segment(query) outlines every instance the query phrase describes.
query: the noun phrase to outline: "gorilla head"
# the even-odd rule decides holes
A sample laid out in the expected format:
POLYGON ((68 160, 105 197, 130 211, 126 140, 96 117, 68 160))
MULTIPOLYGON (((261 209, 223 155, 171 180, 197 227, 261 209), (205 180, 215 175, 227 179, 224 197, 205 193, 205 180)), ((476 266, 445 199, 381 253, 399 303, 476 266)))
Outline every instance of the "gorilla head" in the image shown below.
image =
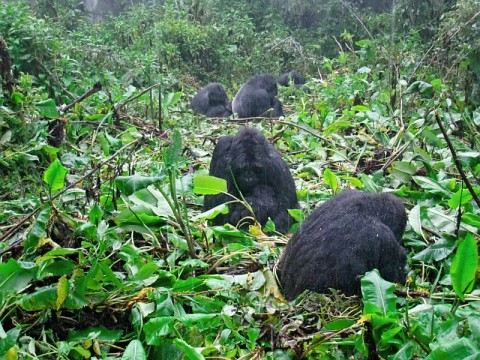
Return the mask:
POLYGON ((197 114, 205 115, 208 117, 216 117, 221 118, 230 116, 232 113, 231 104, 225 91, 222 85, 218 83, 209 83, 196 94, 192 100, 191 105, 192 110, 197 114))
MULTIPOLYGON (((210 175, 223 178, 227 180, 228 193, 238 198, 242 196, 250 205, 258 222, 264 226, 270 217, 275 224, 278 232, 287 233, 294 220, 289 216, 288 209, 298 208, 298 203, 294 181, 286 164, 278 152, 259 131, 253 128, 241 128, 235 137, 229 136, 220 138, 212 156, 210 171, 210 175)), ((242 219, 253 216, 241 202, 230 202, 229 207, 229 213, 225 215, 219 215, 212 221, 216 225, 222 225, 228 222, 236 226, 242 219)), ((233 201, 231 197, 225 194, 221 194, 213 196, 205 196, 204 211, 208 210, 223 203, 233 201)))
POLYGON ((280 85, 285 86, 289 86, 291 80, 297 89, 306 83, 306 78, 300 74, 297 70, 293 70, 289 72, 282 75, 277 79, 277 83, 280 85))
POLYGON ((267 74, 262 74, 254 76, 247 81, 237 93, 232 103, 233 112, 238 114, 239 118, 245 118, 263 116, 269 116, 278 117, 283 115, 283 111, 281 102, 277 98, 278 91, 277 86, 277 80, 273 75, 267 74))
POLYGON ((279 263, 280 277, 285 296, 289 300, 293 300, 305 290, 309 290, 326 293, 332 288, 339 290, 348 295, 360 294, 360 281, 358 277, 376 268, 386 280, 394 282, 405 282, 406 250, 399 244, 406 226, 407 216, 402 201, 394 195, 369 193, 347 190, 329 200, 315 210, 299 228, 289 241, 279 263))

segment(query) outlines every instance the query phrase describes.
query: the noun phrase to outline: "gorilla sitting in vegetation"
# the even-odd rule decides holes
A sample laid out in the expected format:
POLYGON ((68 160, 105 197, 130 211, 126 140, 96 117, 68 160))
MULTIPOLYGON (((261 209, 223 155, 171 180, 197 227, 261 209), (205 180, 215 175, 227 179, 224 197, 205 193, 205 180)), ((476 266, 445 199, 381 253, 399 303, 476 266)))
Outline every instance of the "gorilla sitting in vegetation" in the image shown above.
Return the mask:
POLYGON ((232 113, 231 103, 225 90, 220 83, 209 83, 196 94, 192 100, 191 107, 194 113, 205 115, 210 118, 222 118, 230 116, 232 113))
POLYGON ((276 117, 283 116, 283 110, 281 102, 277 98, 278 93, 277 84, 277 80, 273 75, 267 74, 261 74, 254 76, 247 81, 237 93, 232 103, 233 112, 238 114, 239 118, 246 118, 263 116, 276 117))
POLYGON ((306 83, 306 78, 300 74, 297 70, 293 70, 289 72, 282 75, 277 79, 277 83, 280 85, 285 86, 289 86, 291 81, 297 89, 299 88, 306 83))
POLYGON ((378 269, 383 278, 389 281, 404 283, 405 277, 406 251, 400 244, 407 221, 406 211, 400 199, 390 194, 376 194, 350 190, 346 190, 326 202, 313 212, 299 228, 289 241, 279 263, 280 281, 283 287, 285 298, 292 301, 305 290, 326 293, 332 288, 342 291, 346 295, 360 295, 361 291, 359 276, 374 269, 378 269))
POLYGON ((227 136, 220 138, 212 156, 210 171, 210 175, 223 178, 227 181, 228 193, 239 199, 243 197, 253 210, 254 215, 247 209, 243 203, 236 201, 227 194, 220 194, 212 196, 205 196, 204 207, 205 211, 228 201, 229 213, 224 215, 220 214, 213 221, 213 225, 222 225, 228 223, 235 225, 240 224, 240 228, 244 229, 248 224, 248 217, 254 217, 263 227, 269 218, 275 223, 276 231, 286 234, 293 222, 287 210, 299 207, 293 178, 286 164, 274 146, 268 142, 261 132, 253 128, 241 128, 235 136, 227 136))

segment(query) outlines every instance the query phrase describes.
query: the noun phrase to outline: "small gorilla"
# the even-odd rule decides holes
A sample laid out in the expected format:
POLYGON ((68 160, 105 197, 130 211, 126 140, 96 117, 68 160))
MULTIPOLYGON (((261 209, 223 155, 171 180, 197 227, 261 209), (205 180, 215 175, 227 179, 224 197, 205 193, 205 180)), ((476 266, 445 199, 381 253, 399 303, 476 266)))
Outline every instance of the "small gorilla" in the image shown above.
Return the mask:
POLYGON ((194 113, 205 115, 210 118, 216 117, 219 118, 229 117, 232 113, 231 103, 225 90, 220 83, 209 83, 196 94, 192 100, 191 107, 194 113))
POLYGON ((361 290, 359 276, 370 270, 378 269, 383 278, 389 281, 403 283, 406 277, 404 269, 407 257, 405 249, 399 244, 403 235, 407 219, 406 211, 400 199, 390 194, 376 194, 350 190, 346 190, 326 202, 310 215, 288 242, 279 263, 280 280, 286 300, 293 300, 306 289, 323 293, 329 293, 329 288, 337 289, 348 295, 361 295, 361 290))
POLYGON ((246 118, 262 116, 278 117, 283 116, 283 111, 282 104, 277 98, 278 93, 277 84, 277 80, 273 75, 267 74, 260 74, 252 77, 240 89, 233 100, 232 105, 233 112, 238 114, 239 118, 246 118))
MULTIPOLYGON (((214 150, 211 162, 210 175, 223 178, 227 181, 228 193, 240 199, 240 193, 251 206, 258 222, 263 226, 270 217, 276 226, 276 232, 287 233, 294 221, 288 213, 287 209, 299 208, 294 181, 289 169, 278 152, 257 129, 244 127, 240 129, 235 136, 226 136, 220 138, 214 150)), ((241 202, 230 202, 234 199, 224 193, 212 196, 205 196, 204 205, 205 211, 224 203, 229 202, 229 213, 224 215, 220 214, 213 221, 214 226, 229 223, 236 225, 244 218, 253 216, 241 202)), ((245 229, 246 224, 241 228, 245 229)))
POLYGON ((289 86, 290 84, 290 80, 292 81, 294 85, 297 89, 299 88, 306 83, 306 78, 300 74, 297 70, 293 70, 289 72, 282 75, 277 79, 277 83, 280 85, 285 86, 289 86))

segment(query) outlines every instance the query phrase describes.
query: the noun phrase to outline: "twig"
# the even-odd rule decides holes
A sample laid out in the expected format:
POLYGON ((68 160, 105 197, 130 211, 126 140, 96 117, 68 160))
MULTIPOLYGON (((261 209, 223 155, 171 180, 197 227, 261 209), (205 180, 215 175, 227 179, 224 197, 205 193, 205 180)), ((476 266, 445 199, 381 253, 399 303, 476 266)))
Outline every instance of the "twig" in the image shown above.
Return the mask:
POLYGON ((102 89, 102 85, 99 80, 98 82, 94 84, 92 88, 76 99, 71 103, 68 105, 64 106, 59 109, 62 113, 65 113, 73 107, 76 103, 80 103, 81 102, 93 94, 101 90, 102 89))
POLYGON ((370 32, 362 21, 353 10, 351 6, 343 1, 341 0, 340 1, 346 8, 350 10, 350 11, 361 25, 364 29, 372 41, 374 38, 370 32))
MULTIPOLYGON (((76 181, 72 183, 63 189, 49 199, 49 201, 52 201, 59 197, 63 194, 68 190, 72 188, 89 177, 103 166, 109 162, 116 157, 127 148, 139 142, 140 138, 125 145, 116 152, 111 156, 98 164, 90 171, 76 181)), ((34 216, 38 211, 42 209, 43 204, 35 209, 25 217, 13 227, 0 237, 0 242, 4 241, 18 231, 23 224, 28 220, 34 216)), ((12 244, 10 247, 3 251, 0 255, 6 252, 10 248, 17 244, 12 244)))
POLYGON ((126 100, 122 103, 118 105, 114 108, 114 112, 118 112, 117 113, 130 102, 140 97, 152 89, 160 85, 160 83, 157 83, 145 89, 138 94, 126 100))
POLYGON ((477 195, 465 174, 461 163, 458 158, 455 150, 442 123, 437 110, 435 110, 434 114, 437 123, 440 129, 450 151, 454 160, 457 169, 461 177, 470 193, 477 204, 480 208, 480 199, 477 195))

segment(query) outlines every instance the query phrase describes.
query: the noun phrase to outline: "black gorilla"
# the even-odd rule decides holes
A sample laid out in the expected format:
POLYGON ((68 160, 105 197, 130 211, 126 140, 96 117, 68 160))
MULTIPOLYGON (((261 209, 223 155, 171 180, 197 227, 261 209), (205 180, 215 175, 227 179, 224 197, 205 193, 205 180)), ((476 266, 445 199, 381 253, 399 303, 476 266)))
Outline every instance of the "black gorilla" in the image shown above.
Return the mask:
POLYGON ((238 92, 233 100, 232 105, 233 112, 238 114, 239 118, 245 118, 263 116, 267 116, 276 117, 283 116, 283 110, 281 102, 277 98, 278 91, 277 86, 277 80, 273 75, 267 74, 261 74, 254 76, 247 81, 238 92))
MULTIPOLYGON (((228 193, 240 199, 239 191, 251 206, 258 222, 264 226, 270 216, 276 227, 276 232, 287 233, 294 220, 288 214, 287 209, 299 208, 294 181, 286 164, 274 146, 268 142, 261 132, 253 128, 241 128, 235 136, 227 136, 220 138, 212 156, 210 171, 210 175, 227 179, 228 193)), ((213 224, 218 225, 229 223, 236 225, 244 218, 253 216, 242 203, 234 202, 229 204, 229 214, 219 215, 213 220, 213 224)), ((233 201, 232 197, 225 194, 210 196, 205 196, 204 207, 205 211, 226 202, 233 201)))
POLYGON ((192 100, 191 105, 192 110, 197 114, 205 115, 208 117, 216 117, 221 118, 230 116, 232 112, 231 104, 228 98, 228 96, 222 85, 218 83, 209 83, 196 94, 192 100))
POLYGON ((299 88, 306 83, 306 78, 300 74, 297 70, 293 70, 289 72, 282 75, 277 79, 277 83, 280 85, 285 86, 289 86, 290 82, 290 80, 292 81, 296 88, 299 88))
POLYGON ((306 289, 327 294, 330 288, 340 290, 347 295, 360 294, 361 290, 358 276, 377 268, 384 279, 393 282, 405 282, 406 251, 400 244, 406 224, 407 216, 401 200, 393 195, 366 193, 358 191, 347 190, 327 201, 310 215, 288 242, 279 264, 280 279, 286 300, 293 300, 306 289))

